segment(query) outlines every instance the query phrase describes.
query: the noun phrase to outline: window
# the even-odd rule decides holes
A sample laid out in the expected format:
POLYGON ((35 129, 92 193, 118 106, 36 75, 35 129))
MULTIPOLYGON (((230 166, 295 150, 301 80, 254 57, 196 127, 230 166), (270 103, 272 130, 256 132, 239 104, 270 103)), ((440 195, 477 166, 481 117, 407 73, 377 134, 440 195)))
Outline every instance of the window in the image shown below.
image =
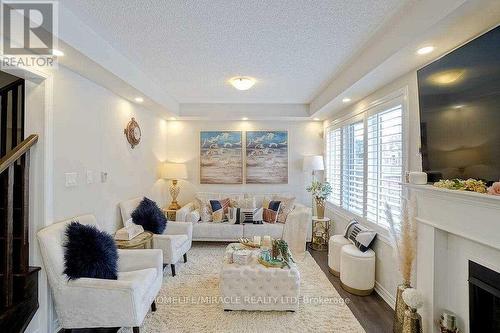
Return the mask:
POLYGON ((327 132, 326 143, 326 149, 328 153, 325 158, 326 162, 326 177, 332 186, 332 193, 329 200, 336 205, 340 206, 341 200, 340 196, 342 192, 341 191, 341 156, 342 158, 341 149, 341 128, 333 130, 327 132))
POLYGON ((363 210, 364 202, 363 198, 364 186, 364 125, 362 121, 345 126, 343 129, 343 160, 342 177, 342 207, 350 211, 359 215, 363 215, 363 210))
POLYGON ((386 202, 391 207, 396 222, 400 220, 402 204, 402 182, 404 170, 403 110, 401 98, 398 98, 330 127, 326 131, 326 177, 333 187, 333 192, 329 199, 331 203, 383 227, 388 227, 385 211, 386 202))

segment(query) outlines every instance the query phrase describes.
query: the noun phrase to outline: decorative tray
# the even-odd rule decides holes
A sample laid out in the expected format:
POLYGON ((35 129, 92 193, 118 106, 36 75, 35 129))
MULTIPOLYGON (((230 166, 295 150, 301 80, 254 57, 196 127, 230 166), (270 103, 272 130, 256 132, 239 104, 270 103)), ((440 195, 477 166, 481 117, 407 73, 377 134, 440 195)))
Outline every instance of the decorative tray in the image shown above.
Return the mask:
POLYGON ((275 268, 280 268, 289 267, 287 263, 280 259, 272 259, 269 261, 264 260, 263 258, 259 257, 258 260, 259 263, 266 267, 275 268))

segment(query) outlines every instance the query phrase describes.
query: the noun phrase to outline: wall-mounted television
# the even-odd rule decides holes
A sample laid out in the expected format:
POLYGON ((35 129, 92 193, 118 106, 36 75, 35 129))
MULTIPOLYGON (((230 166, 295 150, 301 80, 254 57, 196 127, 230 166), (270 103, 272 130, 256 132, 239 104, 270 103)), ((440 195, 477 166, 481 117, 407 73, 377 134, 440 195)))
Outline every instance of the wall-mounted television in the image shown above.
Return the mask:
POLYGON ((500 180, 500 25, 486 33, 417 71, 419 94, 421 145, 423 171, 428 173, 430 181, 459 178, 464 179, 472 178, 484 180, 489 183, 500 180))

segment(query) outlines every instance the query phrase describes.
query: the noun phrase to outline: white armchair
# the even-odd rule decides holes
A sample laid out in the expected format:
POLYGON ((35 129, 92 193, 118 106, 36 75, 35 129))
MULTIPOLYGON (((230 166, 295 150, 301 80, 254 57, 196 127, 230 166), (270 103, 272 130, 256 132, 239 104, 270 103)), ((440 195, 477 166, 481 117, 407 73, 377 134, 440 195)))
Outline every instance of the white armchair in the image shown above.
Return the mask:
MULTIPOLYGON (((188 222, 179 222, 169 221, 165 230, 162 235, 153 235, 152 247, 156 249, 161 249, 163 253, 163 264, 170 264, 172 272, 172 276, 175 276, 175 265, 183 256, 184 262, 187 262, 187 253, 190 249, 192 245, 192 223, 188 222)), ((123 224, 130 219, 132 213, 143 199, 142 197, 139 197, 119 203, 123 224)))
POLYGON ((119 257, 118 268, 118 280, 87 278, 68 280, 64 272, 64 247, 66 226, 73 221, 77 221, 83 224, 97 225, 94 215, 83 215, 53 224, 41 230, 37 234, 43 261, 53 295, 56 310, 61 326, 67 331, 78 328, 117 327, 133 327, 134 333, 138 333, 141 325, 150 307, 152 311, 156 311, 155 299, 161 287, 163 277, 162 254, 160 250, 118 250, 119 257))

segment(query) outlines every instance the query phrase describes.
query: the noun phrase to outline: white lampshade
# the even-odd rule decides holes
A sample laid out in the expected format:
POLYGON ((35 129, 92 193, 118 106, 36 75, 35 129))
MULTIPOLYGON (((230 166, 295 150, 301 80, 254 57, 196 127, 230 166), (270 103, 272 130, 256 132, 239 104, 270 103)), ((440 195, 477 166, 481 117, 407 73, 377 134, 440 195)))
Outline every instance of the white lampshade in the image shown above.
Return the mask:
POLYGON ((170 163, 164 162, 161 168, 161 178, 164 179, 173 179, 171 180, 186 179, 187 177, 187 169, 185 164, 179 163, 170 163))
POLYGON ((303 171, 307 171, 309 172, 313 171, 324 170, 324 167, 323 156, 319 155, 314 155, 316 156, 304 156, 303 163, 303 168, 302 166, 303 171))

